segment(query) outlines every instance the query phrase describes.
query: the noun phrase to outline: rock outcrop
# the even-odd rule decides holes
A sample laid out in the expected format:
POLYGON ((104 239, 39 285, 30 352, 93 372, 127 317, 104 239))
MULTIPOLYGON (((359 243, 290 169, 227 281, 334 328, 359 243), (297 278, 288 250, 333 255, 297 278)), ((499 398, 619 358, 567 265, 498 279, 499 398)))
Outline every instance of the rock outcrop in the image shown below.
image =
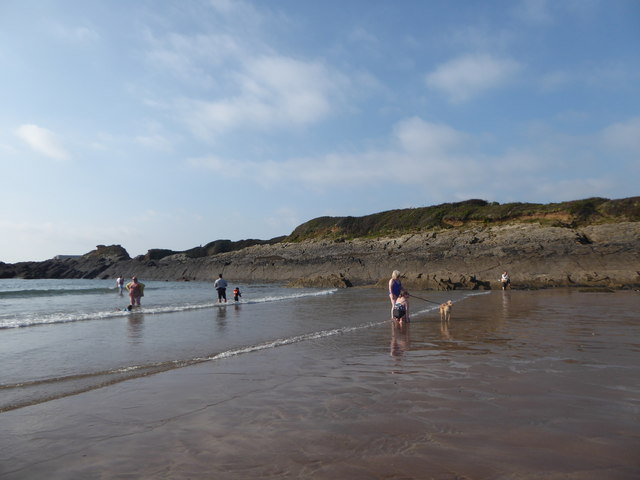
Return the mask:
POLYGON ((385 287, 392 270, 397 269, 403 273, 403 282, 409 288, 432 289, 498 289, 500 274, 505 270, 509 271, 514 288, 533 288, 563 286, 591 286, 622 288, 640 285, 640 222, 621 222, 586 226, 581 228, 542 225, 535 223, 518 223, 488 226, 474 225, 373 239, 335 240, 310 240, 299 242, 267 242, 203 257, 165 251, 161 254, 141 256, 133 259, 119 246, 99 248, 77 259, 49 260, 42 262, 25 262, 12 265, 0 264, 0 277, 47 278, 115 278, 120 275, 140 277, 149 280, 213 281, 220 272, 232 282, 282 282, 297 286, 346 287, 378 284, 385 287))

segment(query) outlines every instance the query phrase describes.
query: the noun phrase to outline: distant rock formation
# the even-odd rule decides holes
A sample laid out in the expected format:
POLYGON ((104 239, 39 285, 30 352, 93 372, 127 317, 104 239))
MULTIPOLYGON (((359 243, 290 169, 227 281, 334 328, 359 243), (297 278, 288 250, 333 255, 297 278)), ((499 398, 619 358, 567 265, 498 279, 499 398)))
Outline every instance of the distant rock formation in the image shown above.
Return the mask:
POLYGON ((522 222, 487 226, 470 224, 455 228, 442 229, 369 239, 314 239, 297 242, 265 241, 204 256, 155 250, 132 260, 121 246, 101 246, 78 259, 54 260, 0 265, 0 278, 115 278, 120 275, 131 276, 136 275, 142 279, 155 280, 212 281, 221 273, 232 282, 282 282, 293 286, 340 287, 379 285, 384 289, 392 270, 397 269, 403 273, 403 282, 408 288, 431 289, 498 289, 500 274, 505 270, 509 271, 514 288, 534 288, 564 286, 584 286, 616 288, 640 286, 640 222, 605 223, 577 228, 522 222))
POLYGON ((395 210, 359 217, 318 217, 297 227, 290 236, 264 240, 219 240, 181 252, 164 249, 153 249, 133 260, 122 246, 97 246, 96 250, 77 258, 65 256, 41 262, 23 262, 10 265, 0 263, 0 278, 115 278, 121 275, 157 280, 212 281, 221 273, 234 282, 282 282, 293 286, 344 287, 376 284, 385 287, 391 271, 397 269, 403 273, 403 282, 410 288, 433 289, 489 289, 497 287, 503 270, 509 270, 513 288, 533 288, 559 286, 580 286, 621 288, 640 285, 640 197, 612 200, 596 198, 542 205, 521 203, 501 204, 477 199, 422 208, 395 210))

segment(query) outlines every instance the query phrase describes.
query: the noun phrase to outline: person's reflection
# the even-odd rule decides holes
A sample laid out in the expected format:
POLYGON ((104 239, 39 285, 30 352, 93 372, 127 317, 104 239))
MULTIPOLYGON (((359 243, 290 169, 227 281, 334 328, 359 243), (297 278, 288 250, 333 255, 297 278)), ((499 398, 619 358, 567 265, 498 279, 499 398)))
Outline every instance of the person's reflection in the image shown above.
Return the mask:
POLYGON ((511 294, 510 290, 503 290, 502 293, 502 314, 503 320, 504 320, 508 319, 509 315, 510 304, 511 294))
POLYGON ((219 307, 217 310, 216 314, 216 318, 218 325, 221 329, 225 327, 226 325, 226 318, 227 314, 226 307, 219 307))
POLYGON ((390 356, 395 357, 401 356, 410 348, 410 324, 393 321, 391 327, 391 337, 390 356))
POLYGON ((131 339, 132 343, 141 343, 142 335, 144 327, 144 314, 132 314, 129 316, 128 327, 128 337, 131 339))

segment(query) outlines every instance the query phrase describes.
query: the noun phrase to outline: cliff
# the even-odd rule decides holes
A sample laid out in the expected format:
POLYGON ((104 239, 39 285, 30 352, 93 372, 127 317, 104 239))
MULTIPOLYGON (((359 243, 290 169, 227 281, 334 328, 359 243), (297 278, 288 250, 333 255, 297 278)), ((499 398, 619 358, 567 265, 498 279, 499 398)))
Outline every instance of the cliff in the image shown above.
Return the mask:
POLYGON ((498 288, 501 271, 509 270, 514 288, 531 288, 561 286, 591 286, 622 288, 640 285, 640 197, 615 201, 596 199, 571 203, 572 213, 566 204, 551 204, 538 208, 529 204, 507 204, 508 208, 480 201, 462 202, 440 210, 436 225, 423 225, 419 222, 434 222, 433 210, 409 209, 365 217, 323 217, 299 226, 289 237, 267 241, 225 242, 225 247, 205 256, 193 255, 193 250, 182 252, 156 250, 132 260, 120 246, 102 247, 78 259, 54 260, 0 266, 0 277, 107 278, 136 275, 144 280, 196 280, 213 281, 220 272, 234 282, 284 282, 299 286, 350 286, 386 284, 392 270, 397 269, 403 273, 403 283, 410 288, 433 289, 483 289, 498 288), (403 215, 412 219, 402 227, 388 221, 403 215), (499 213, 499 219, 486 221, 486 206, 499 213))

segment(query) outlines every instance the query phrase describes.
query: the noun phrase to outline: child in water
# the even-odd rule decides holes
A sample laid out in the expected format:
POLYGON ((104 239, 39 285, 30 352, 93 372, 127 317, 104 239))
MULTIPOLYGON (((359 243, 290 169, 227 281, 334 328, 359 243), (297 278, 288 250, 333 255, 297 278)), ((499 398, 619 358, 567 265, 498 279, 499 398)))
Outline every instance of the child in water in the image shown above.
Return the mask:
POLYGON ((398 297, 394 305, 393 312, 393 318, 401 322, 406 321, 407 323, 410 321, 409 316, 409 304, 408 300, 409 294, 407 290, 403 290, 398 297))
POLYGON ((238 302, 240 297, 242 296, 238 287, 237 287, 233 289, 234 301, 237 302, 238 302))

